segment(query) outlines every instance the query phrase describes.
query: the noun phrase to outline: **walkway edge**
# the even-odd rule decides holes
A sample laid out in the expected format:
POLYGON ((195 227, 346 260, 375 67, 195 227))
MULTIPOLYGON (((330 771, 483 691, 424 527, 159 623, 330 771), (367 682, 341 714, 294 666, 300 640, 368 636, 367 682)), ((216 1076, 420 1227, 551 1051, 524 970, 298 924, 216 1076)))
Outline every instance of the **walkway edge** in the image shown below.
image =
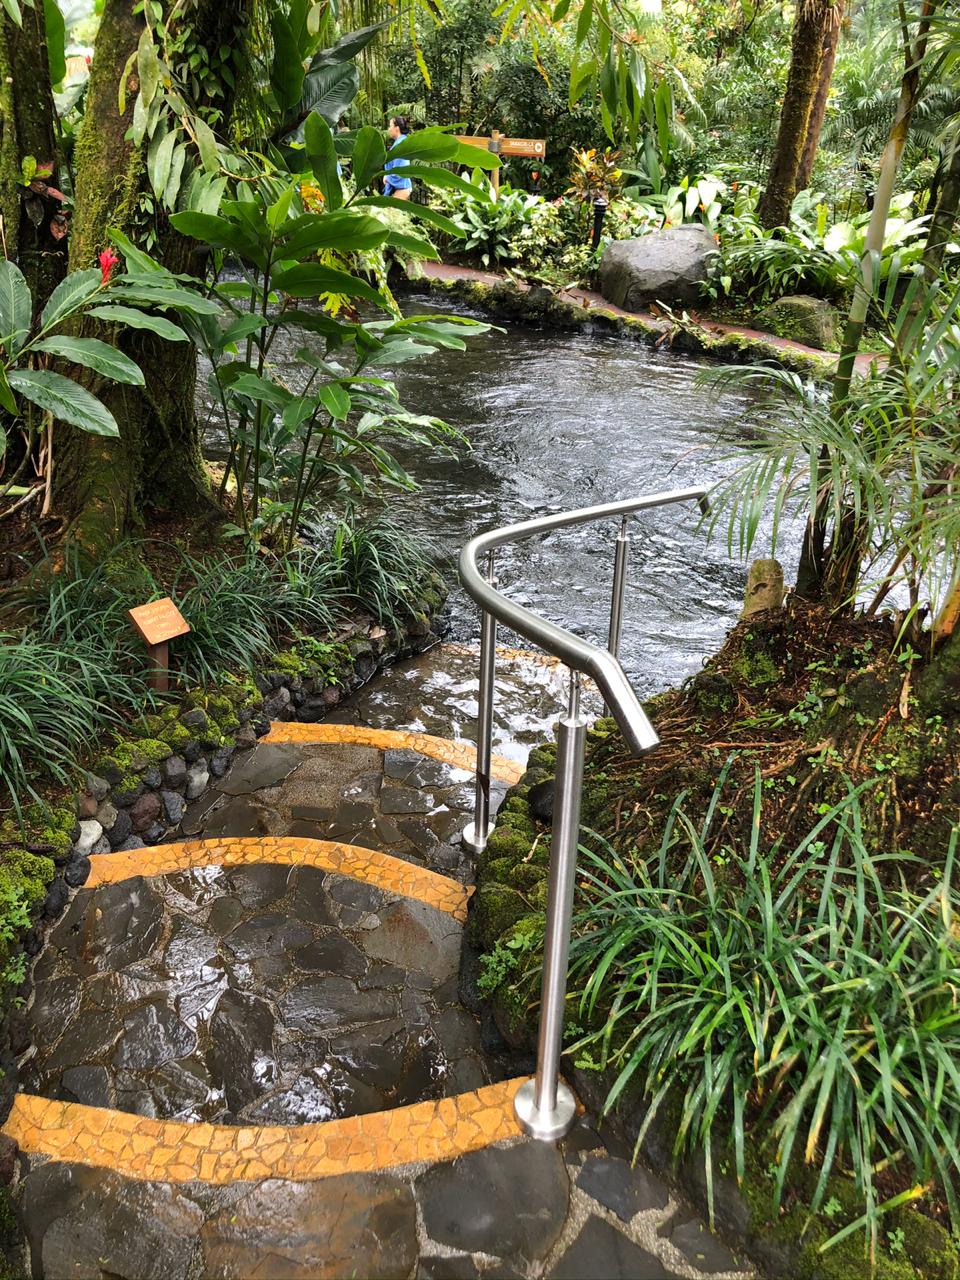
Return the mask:
POLYGON ((224 839, 215 837, 153 846, 126 852, 93 855, 85 889, 116 883, 138 876, 159 876, 207 866, 233 867, 260 864, 307 866, 349 877, 403 897, 414 899, 451 915, 461 923, 466 921, 468 901, 473 889, 429 869, 377 851, 335 841, 284 836, 224 839))
MULTIPOLYGON (((259 741, 266 744, 331 745, 343 744, 369 746, 380 750, 399 749, 412 751, 474 773, 476 765, 476 749, 470 744, 412 731, 376 729, 360 725, 346 725, 330 722, 307 723, 290 721, 272 723, 269 733, 259 741)), ((492 761, 492 777, 515 786, 526 768, 522 763, 494 754, 492 761)))
POLYGON ((23 1094, 17 1095, 2 1131, 27 1154, 109 1170, 134 1180, 174 1183, 200 1182, 216 1186, 274 1178, 307 1182, 346 1173, 366 1173, 418 1162, 439 1163, 522 1134, 513 1114, 513 1097, 523 1081, 515 1079, 456 1096, 359 1116, 300 1126, 234 1126, 170 1121, 23 1094))

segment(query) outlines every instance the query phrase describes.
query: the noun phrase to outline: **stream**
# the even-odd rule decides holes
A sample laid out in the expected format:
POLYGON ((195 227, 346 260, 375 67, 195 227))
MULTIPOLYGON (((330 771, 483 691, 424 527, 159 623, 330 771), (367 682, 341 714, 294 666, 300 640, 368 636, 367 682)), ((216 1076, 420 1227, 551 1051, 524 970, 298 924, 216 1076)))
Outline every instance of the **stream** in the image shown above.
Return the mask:
MULTIPOLYGON (((413 412, 441 417, 466 435, 471 447, 452 452, 414 448, 397 450, 398 458, 421 485, 417 494, 389 494, 389 516, 435 550, 447 581, 454 582, 457 551, 473 533, 543 513, 607 502, 651 492, 715 482, 732 468, 739 423, 752 399, 748 390, 717 392, 696 382, 707 362, 614 337, 561 333, 513 325, 469 339, 466 352, 445 351, 399 366, 394 373, 403 404, 413 412)), ((692 504, 643 515, 634 520, 621 658, 639 693, 648 696, 684 679, 718 648, 742 606, 747 563, 729 557, 723 530, 708 539, 692 504)), ((515 600, 592 641, 606 641, 617 520, 502 549, 497 563, 500 586, 515 600)), ((455 586, 448 604, 450 638, 467 643, 479 638, 479 620, 473 603, 455 586)), ((413 295, 404 300, 407 315, 437 310, 475 315, 449 299, 413 295)), ((799 529, 789 529, 778 550, 789 575, 799 551, 799 529)), ((306 334, 288 334, 277 363, 292 365, 297 347, 317 340, 306 334)), ((208 456, 222 459, 226 447, 214 418, 207 440, 208 456)), ((761 534, 753 556, 769 554, 769 538, 761 534)), ((502 644, 526 643, 502 634, 502 644)))

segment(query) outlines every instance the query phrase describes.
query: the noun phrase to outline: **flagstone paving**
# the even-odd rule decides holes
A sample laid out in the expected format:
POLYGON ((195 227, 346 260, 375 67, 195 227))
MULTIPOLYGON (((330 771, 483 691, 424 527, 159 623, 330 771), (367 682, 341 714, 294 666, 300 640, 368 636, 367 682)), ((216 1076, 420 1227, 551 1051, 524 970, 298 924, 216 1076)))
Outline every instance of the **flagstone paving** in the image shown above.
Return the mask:
MULTIPOLYGON (((438 664, 424 682, 426 712, 404 667, 337 713, 358 723, 279 726, 186 812, 181 830, 163 846, 92 857, 90 877, 53 929, 34 967, 34 992, 20 1019, 27 1050, 20 1064, 21 1091, 3 1129, 22 1149, 17 1195, 33 1280, 92 1277, 102 1280, 296 1280, 300 1277, 525 1277, 738 1277, 752 1274, 661 1181, 607 1150, 587 1116, 558 1148, 521 1138, 512 1110, 519 1063, 460 1000, 460 958, 473 869, 458 836, 473 807, 470 747, 436 734, 445 714, 455 729, 472 695, 461 669, 447 678, 438 664)), ((531 677, 539 705, 525 718, 499 721, 494 807, 563 692, 548 664, 531 677)))

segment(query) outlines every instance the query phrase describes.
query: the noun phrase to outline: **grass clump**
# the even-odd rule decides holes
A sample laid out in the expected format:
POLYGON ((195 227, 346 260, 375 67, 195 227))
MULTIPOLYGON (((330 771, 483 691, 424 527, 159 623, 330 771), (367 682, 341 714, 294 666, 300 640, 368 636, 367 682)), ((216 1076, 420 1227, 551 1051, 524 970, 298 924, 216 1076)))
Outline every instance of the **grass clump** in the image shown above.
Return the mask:
POLYGON ((611 1108, 629 1087, 643 1092, 647 1107, 637 1147, 664 1103, 680 1101, 675 1155, 702 1148, 706 1154, 708 1199, 712 1214, 712 1147, 720 1141, 733 1148, 738 1178, 743 1179, 745 1147, 759 1143, 769 1154, 773 1171, 771 1209, 776 1213, 797 1170, 813 1170, 809 1203, 814 1213, 824 1207, 833 1174, 851 1175, 860 1211, 819 1246, 823 1253, 855 1232, 867 1230, 875 1248, 881 1219, 935 1186, 955 1231, 960 1225, 956 1190, 960 1173, 960 934, 957 929, 956 830, 938 868, 903 867, 910 855, 872 854, 863 842, 859 792, 853 789, 798 841, 760 847, 761 779, 755 778, 753 835, 748 846, 706 850, 725 781, 724 769, 703 824, 695 826, 683 812, 683 795, 674 805, 657 855, 627 859, 602 839, 582 853, 584 867, 571 961, 571 981, 585 1032, 573 1047, 583 1062, 616 1074, 606 1105, 611 1108))

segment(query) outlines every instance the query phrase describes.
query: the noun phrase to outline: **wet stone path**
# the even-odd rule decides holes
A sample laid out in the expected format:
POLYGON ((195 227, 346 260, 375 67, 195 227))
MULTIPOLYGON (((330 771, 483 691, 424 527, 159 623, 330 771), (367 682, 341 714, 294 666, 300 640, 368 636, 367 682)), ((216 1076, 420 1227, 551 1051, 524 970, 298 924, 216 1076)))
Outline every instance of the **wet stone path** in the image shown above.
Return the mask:
MULTIPOLYGON (((442 651, 419 667, 400 665, 338 712, 343 741, 298 741, 261 742, 189 810, 168 844, 128 854, 97 855, 89 884, 77 893, 34 966, 34 994, 22 1017, 29 1047, 20 1064, 21 1094, 6 1128, 23 1147, 18 1199, 33 1280, 90 1277, 100 1280, 298 1280, 302 1278, 612 1277, 738 1277, 751 1274, 657 1178, 631 1166, 613 1141, 609 1151, 586 1115, 559 1148, 521 1139, 511 1112, 516 1069, 458 996, 466 897, 474 875, 458 838, 473 803, 462 747, 449 744, 450 762, 411 749, 412 734, 460 734, 475 713, 475 656, 442 651), (363 745, 374 730, 409 729, 388 746, 363 745)), ((512 665, 498 713, 497 743, 506 775, 559 709, 560 677, 548 666, 512 665)))

